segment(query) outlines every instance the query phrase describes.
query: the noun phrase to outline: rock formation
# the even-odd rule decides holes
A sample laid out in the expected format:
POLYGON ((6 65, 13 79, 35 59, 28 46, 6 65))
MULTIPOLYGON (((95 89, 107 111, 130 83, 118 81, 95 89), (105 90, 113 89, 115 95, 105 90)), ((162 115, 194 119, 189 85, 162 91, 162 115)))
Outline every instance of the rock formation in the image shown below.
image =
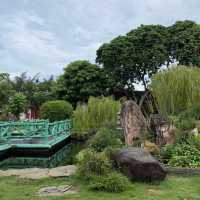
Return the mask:
POLYGON ((117 165, 123 174, 124 173, 130 180, 137 181, 151 182, 154 181, 161 181, 165 178, 167 173, 165 169, 161 166, 159 162, 145 150, 141 148, 135 148, 131 147, 133 148, 128 148, 120 150, 115 156, 115 160, 117 165))
POLYGON ((131 146, 134 138, 140 138, 143 132, 144 133, 146 131, 146 127, 147 125, 146 120, 142 113, 140 108, 134 101, 130 100, 124 102, 121 109, 120 118, 121 127, 123 128, 125 139, 126 144, 129 146, 131 146))

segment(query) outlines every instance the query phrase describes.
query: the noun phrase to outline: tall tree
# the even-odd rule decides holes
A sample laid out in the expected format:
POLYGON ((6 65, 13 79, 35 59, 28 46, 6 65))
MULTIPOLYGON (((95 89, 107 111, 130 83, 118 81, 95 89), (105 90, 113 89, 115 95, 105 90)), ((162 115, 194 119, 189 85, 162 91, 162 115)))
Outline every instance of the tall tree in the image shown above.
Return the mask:
POLYGON ((143 25, 138 28, 130 32, 124 36, 120 36, 116 38, 107 44, 103 44, 97 51, 97 55, 96 62, 103 65, 106 71, 110 72, 110 75, 116 78, 116 82, 120 83, 121 87, 125 88, 126 87, 130 88, 130 90, 134 90, 134 83, 142 82, 146 89, 147 83, 146 76, 150 77, 157 72, 160 67, 165 64, 168 58, 167 44, 168 34, 166 27, 158 25, 143 25))
POLYGON ((192 21, 187 20, 185 21, 178 21, 173 25, 168 28, 170 34, 169 47, 169 52, 172 60, 177 62, 182 65, 192 65, 199 66, 200 68, 200 25, 192 21))
POLYGON ((92 64, 87 61, 81 60, 70 63, 64 70, 64 74, 59 77, 57 81, 56 92, 58 96, 58 98, 61 98, 66 100, 70 102, 74 105, 79 101, 83 102, 87 102, 89 96, 98 96, 103 95, 106 93, 107 85, 107 77, 103 70, 96 65, 92 64))

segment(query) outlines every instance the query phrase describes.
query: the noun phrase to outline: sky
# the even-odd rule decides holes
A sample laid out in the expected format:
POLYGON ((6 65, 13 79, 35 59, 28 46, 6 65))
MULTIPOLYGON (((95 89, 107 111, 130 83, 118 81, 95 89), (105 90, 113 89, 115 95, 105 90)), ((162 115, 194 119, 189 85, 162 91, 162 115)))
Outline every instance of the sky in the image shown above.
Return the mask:
POLYGON ((111 40, 119 35, 123 35, 133 29, 143 24, 155 24, 170 25, 174 23, 178 20, 183 20, 188 19, 200 23, 200 0, 0 0, 0 72, 6 72, 13 76, 18 75, 23 72, 33 75, 40 73, 41 77, 47 78, 51 75, 57 76, 63 72, 63 68, 68 64, 75 60, 88 60, 95 63, 96 51, 100 45, 111 40))

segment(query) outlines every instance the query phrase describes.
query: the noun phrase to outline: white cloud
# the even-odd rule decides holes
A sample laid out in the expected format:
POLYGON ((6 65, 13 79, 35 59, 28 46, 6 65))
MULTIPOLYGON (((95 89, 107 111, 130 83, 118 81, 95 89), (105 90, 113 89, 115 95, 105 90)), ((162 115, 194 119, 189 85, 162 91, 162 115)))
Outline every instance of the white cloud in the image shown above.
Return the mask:
POLYGON ((14 74, 27 71, 33 74, 39 72, 44 76, 61 73, 64 66, 75 59, 85 59, 94 62, 97 48, 103 43, 109 41, 120 34, 124 34, 135 28, 141 24, 159 24, 168 25, 173 23, 178 20, 190 19, 200 23, 200 15, 199 11, 200 5, 200 0, 192 0, 188 1, 182 0, 169 0, 165 1, 161 0, 103 0, 99 1, 89 0, 58 0, 54 1, 46 0, 14 0, 8 0, 1 2, 0 9, 0 71, 5 71, 14 74))

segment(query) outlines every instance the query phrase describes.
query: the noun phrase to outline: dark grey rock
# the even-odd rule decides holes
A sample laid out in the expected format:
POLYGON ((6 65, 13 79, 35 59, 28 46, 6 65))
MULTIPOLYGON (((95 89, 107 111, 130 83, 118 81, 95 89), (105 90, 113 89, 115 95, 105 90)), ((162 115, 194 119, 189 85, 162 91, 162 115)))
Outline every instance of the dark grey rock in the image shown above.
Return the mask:
POLYGON ((133 148, 128 148, 120 150, 116 155, 115 158, 116 163, 119 168, 120 168, 121 172, 128 176, 130 180, 135 181, 141 181, 148 182, 157 181, 161 181, 165 179, 167 173, 166 171, 154 157, 145 150, 141 148, 135 148, 131 147, 133 148))

